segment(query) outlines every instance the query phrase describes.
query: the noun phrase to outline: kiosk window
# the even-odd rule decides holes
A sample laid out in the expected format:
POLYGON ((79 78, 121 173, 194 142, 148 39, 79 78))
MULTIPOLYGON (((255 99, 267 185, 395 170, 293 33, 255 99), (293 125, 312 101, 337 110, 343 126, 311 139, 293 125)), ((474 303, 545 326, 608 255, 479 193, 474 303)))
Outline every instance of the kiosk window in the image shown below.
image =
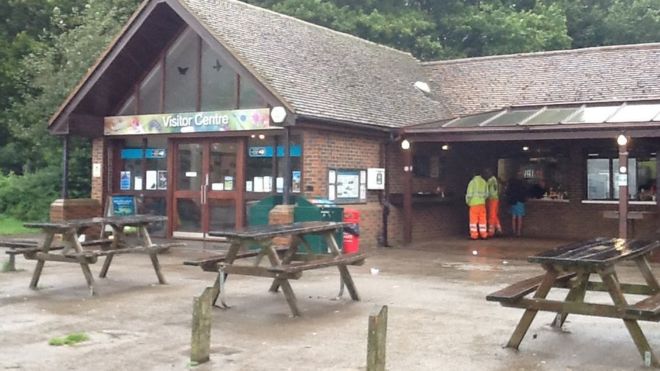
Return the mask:
MULTIPOLYGON (((587 159, 587 199, 592 200, 619 200, 619 186, 617 179, 619 168, 619 159, 613 158, 591 158, 587 159)), ((655 194, 656 170, 656 161, 655 157, 633 157, 628 160, 628 194, 629 199, 644 201, 649 201, 653 200, 655 194)))

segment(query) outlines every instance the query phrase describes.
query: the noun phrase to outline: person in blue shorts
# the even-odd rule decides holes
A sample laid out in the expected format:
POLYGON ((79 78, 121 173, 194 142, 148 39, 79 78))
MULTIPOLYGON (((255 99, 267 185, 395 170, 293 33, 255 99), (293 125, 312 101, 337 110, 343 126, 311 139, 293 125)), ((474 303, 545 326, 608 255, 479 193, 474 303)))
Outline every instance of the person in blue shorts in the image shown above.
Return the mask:
POLYGON ((520 178, 516 177, 511 179, 509 182, 506 193, 507 199, 510 206, 510 210, 512 217, 512 227, 514 235, 520 237, 522 234, 523 218, 525 215, 525 204, 527 192, 526 186, 520 178))

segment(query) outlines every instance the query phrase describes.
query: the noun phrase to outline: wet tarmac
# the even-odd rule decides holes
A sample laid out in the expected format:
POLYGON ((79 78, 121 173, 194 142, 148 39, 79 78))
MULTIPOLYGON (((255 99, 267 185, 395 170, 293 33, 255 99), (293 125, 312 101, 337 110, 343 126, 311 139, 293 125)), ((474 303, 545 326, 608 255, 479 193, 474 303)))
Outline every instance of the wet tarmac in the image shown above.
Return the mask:
MULTIPOLYGON (((505 307, 485 300, 486 295, 515 281, 542 273, 541 268, 526 262, 525 257, 558 245, 561 241, 522 239, 476 241, 457 239, 419 244, 410 248, 373 248, 365 265, 350 268, 363 301, 353 303, 347 294, 338 300, 339 276, 335 267, 305 272, 300 280, 292 282, 303 317, 292 318, 282 294, 268 293, 270 281, 264 278, 232 276, 227 284, 228 310, 213 309, 211 362, 192 368, 201 370, 365 370, 366 361, 367 318, 374 305, 387 305, 389 309, 387 344, 387 370, 643 370, 643 363, 621 320, 570 315, 563 331, 550 328, 553 314, 540 312, 522 343, 519 351, 503 348, 523 311, 505 307)), ((0 274, 0 370, 184 370, 192 367, 189 362, 192 302, 216 277, 195 267, 183 266, 181 261, 210 254, 215 244, 190 243, 187 247, 159 256, 168 285, 158 285, 148 257, 141 255, 117 255, 106 279, 96 279, 98 296, 90 297, 79 265, 47 262, 37 292, 28 288, 34 263, 17 256, 18 272, 0 274), (56 347, 48 345, 49 338, 85 331, 91 340, 73 346, 56 347)), ((641 322, 641 326, 657 354, 660 347, 660 323, 641 322)), ((641 282, 632 265, 623 265, 619 271, 620 280, 641 282)), ((587 301, 609 303, 609 298, 602 294, 588 294, 587 301)), ((556 289, 549 297, 563 298, 567 291, 556 289)), ((102 265, 98 262, 91 270, 97 275, 102 265)), ((656 262, 652 270, 660 275, 660 267, 656 262)))

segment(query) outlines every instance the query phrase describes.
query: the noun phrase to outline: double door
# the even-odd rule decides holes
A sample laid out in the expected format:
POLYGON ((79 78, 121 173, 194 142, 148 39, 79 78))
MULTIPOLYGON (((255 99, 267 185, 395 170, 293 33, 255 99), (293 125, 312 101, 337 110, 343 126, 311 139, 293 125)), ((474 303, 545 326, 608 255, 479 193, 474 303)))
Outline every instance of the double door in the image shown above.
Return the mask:
POLYGON ((207 238, 209 231, 235 228, 244 225, 244 179, 245 141, 241 139, 197 139, 176 141, 174 147, 173 215, 172 236, 183 238, 207 238))

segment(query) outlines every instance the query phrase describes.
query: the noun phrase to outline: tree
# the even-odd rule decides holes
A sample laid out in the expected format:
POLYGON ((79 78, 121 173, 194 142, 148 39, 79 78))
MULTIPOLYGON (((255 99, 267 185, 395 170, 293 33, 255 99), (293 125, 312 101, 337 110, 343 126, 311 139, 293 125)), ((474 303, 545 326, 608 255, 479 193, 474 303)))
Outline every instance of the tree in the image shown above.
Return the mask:
MULTIPOLYGON (((30 173, 43 168, 52 176, 58 176, 58 172, 52 170, 61 168, 61 141, 47 133, 47 121, 113 38, 137 5, 137 0, 89 0, 82 8, 66 13, 54 9, 51 21, 53 28, 41 36, 42 42, 34 45, 31 52, 21 59, 16 74, 24 87, 15 93, 5 116, 5 121, 12 137, 10 146, 6 146, 5 150, 16 151, 13 158, 19 158, 24 162, 23 173, 30 173)), ((89 193, 90 175, 90 145, 85 139, 75 139, 71 147, 70 181, 72 197, 81 196, 89 193)), ((59 184, 59 179, 50 179, 52 183, 59 184)))

